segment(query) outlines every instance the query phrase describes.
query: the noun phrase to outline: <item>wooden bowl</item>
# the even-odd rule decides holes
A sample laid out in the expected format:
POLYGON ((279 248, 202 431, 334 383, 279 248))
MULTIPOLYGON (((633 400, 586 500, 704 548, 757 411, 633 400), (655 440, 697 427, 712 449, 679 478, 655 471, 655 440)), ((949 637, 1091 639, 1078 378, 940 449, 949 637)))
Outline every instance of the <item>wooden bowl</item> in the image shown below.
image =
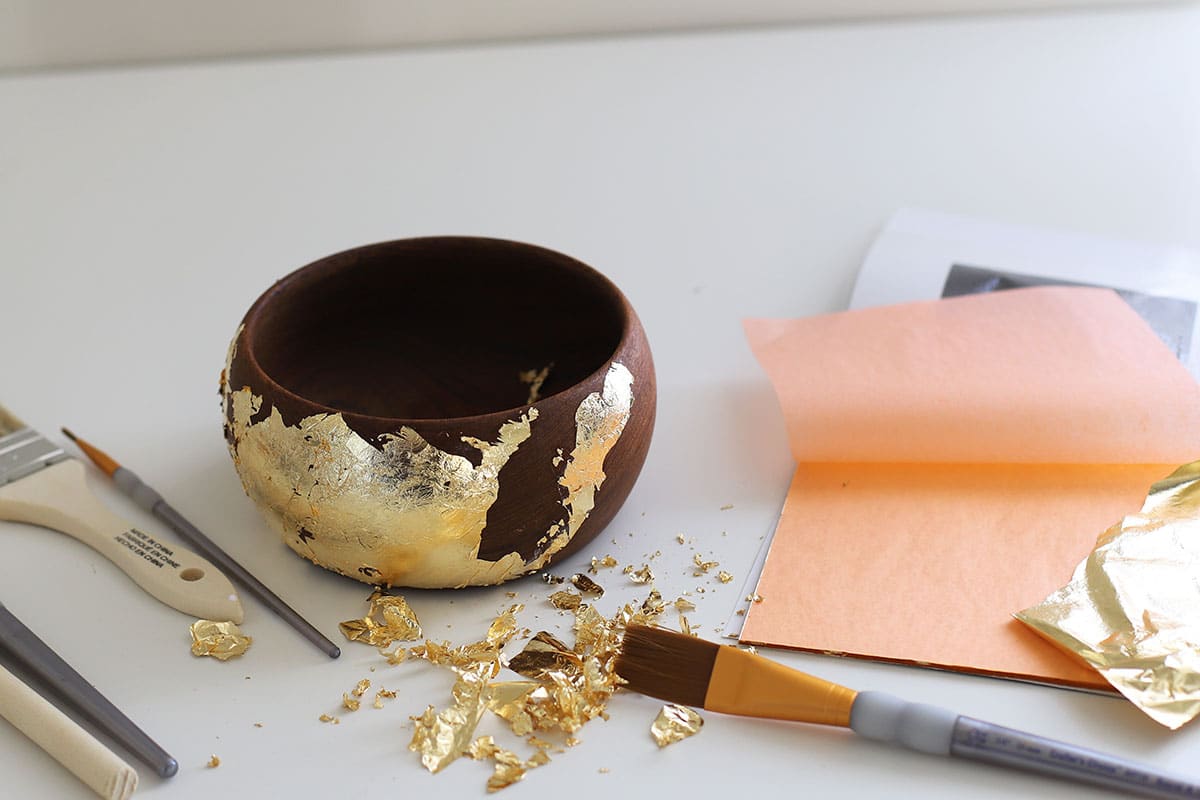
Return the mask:
POLYGON ((428 588, 494 584, 535 571, 581 548, 609 523, 631 490, 646 457, 655 418, 656 388, 652 358, 640 321, 622 293, 600 273, 566 255, 527 244, 483 238, 441 237, 393 241, 341 252, 303 267, 270 287, 249 309, 232 343, 222 382, 227 442, 246 491, 294 551, 322 566, 367 583, 428 588))

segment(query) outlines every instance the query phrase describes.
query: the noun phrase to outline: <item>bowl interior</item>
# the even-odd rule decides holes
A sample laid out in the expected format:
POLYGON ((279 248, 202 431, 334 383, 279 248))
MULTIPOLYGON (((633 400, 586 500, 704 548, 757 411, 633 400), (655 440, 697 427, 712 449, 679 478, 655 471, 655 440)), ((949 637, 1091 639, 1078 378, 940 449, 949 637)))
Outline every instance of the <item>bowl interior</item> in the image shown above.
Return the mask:
POLYGON ((435 238, 372 245, 332 256, 293 273, 264 295, 247 320, 245 344, 265 374, 287 392, 331 409, 377 417, 419 420, 483 415, 527 405, 534 375, 547 369, 538 396, 544 398, 568 388, 601 368, 620 344, 627 319, 621 293, 599 273, 567 256, 528 245, 487 239, 435 238))

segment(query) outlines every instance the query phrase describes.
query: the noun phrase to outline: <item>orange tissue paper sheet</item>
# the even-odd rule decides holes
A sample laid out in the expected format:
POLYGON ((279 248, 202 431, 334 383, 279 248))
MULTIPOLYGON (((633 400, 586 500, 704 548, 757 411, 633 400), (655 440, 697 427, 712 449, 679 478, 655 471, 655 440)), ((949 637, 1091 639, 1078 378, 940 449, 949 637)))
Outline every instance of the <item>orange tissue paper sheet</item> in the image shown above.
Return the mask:
POLYGON ((742 632, 743 641, 1109 691, 1111 687, 1098 673, 1011 618, 1013 613, 1036 603, 1065 582, 1109 525, 1139 508, 1150 484, 1200 456, 1200 386, 1135 312, 1111 290, 1075 287, 1038 287, 787 320, 746 320, 750 344, 778 392, 797 468, 758 588, 742 632))

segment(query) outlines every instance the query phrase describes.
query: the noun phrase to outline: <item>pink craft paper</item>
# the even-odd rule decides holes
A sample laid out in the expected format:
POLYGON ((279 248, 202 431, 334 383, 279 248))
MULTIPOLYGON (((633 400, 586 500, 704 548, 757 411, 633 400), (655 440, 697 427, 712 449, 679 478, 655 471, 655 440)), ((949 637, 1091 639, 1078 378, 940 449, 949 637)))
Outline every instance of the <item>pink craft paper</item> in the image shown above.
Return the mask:
POLYGON ((789 320, 748 320, 746 335, 781 399, 797 469, 760 583, 742 634, 743 641, 1109 690, 1098 673, 1053 647, 1010 617, 1064 583, 1104 529, 1140 506, 1149 484, 1200 455, 1200 387, 1142 320, 1113 291, 1087 288, 1040 287, 789 320))

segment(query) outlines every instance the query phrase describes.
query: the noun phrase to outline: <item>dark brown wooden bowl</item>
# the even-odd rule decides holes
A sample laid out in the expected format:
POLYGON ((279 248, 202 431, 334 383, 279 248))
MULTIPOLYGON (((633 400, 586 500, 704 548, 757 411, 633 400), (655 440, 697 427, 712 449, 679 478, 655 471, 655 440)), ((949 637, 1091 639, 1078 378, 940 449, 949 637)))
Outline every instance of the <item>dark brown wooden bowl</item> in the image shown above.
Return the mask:
POLYGON ((630 492, 645 460, 655 419, 656 391, 653 362, 642 326, 623 294, 599 272, 568 256, 528 244, 484 238, 436 237, 380 243, 342 252, 305 266, 272 285, 249 309, 233 342, 222 382, 226 439, 245 488, 292 549, 324 567, 369 583, 420 588, 494 584, 529 573, 581 548, 609 523, 630 492))

